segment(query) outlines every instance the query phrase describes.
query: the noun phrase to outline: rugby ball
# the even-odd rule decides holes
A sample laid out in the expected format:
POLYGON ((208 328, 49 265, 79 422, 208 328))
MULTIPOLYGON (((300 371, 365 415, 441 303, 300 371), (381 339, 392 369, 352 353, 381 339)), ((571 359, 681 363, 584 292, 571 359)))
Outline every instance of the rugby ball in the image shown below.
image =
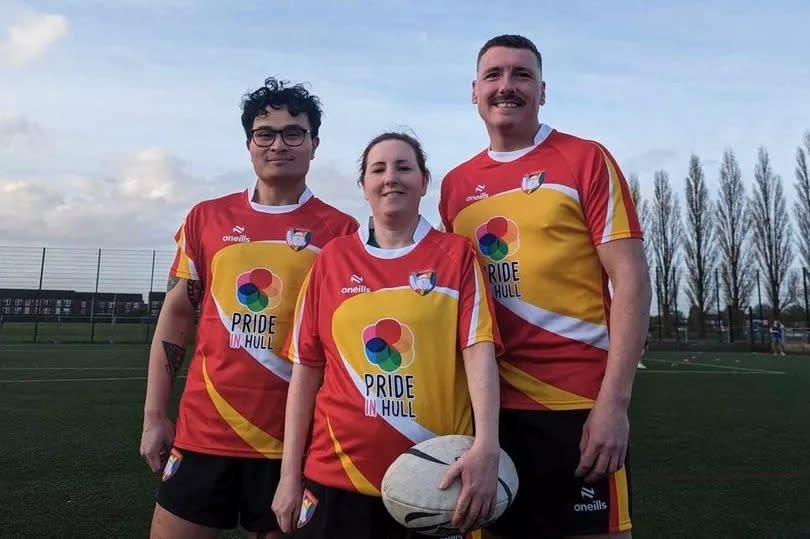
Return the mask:
MULTIPOLYGON (((385 507, 395 520, 412 531, 431 536, 446 536, 461 533, 451 523, 461 488, 461 480, 455 480, 446 490, 439 490, 438 484, 452 463, 472 447, 474 437, 458 435, 449 435, 432 438, 417 444, 401 455, 390 465, 383 478, 381 492, 385 507)), ((518 489, 518 479, 515 467, 510 457, 501 449, 499 463, 496 502, 490 522, 498 518, 513 501, 518 489)))

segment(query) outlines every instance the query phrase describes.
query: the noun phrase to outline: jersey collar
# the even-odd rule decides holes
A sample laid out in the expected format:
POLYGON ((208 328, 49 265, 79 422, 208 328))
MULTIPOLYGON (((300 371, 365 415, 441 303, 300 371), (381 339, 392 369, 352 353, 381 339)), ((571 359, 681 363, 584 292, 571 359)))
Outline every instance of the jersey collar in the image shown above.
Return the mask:
POLYGON ((357 232, 359 238, 365 250, 371 255, 377 258, 384 259, 394 259, 402 257, 413 251, 432 228, 428 221, 420 215, 418 223, 413 236, 414 243, 404 247, 395 249, 385 249, 368 245, 370 231, 371 217, 368 225, 360 227, 357 232))
POLYGON ((297 209, 311 198, 313 198, 313 194, 310 189, 306 187, 296 204, 275 206, 269 205, 264 205, 254 202, 252 198, 256 188, 256 183, 254 185, 246 189, 246 200, 252 209, 259 212, 273 214, 280 214, 292 212, 297 209))
POLYGON ((522 149, 506 152, 497 152, 489 150, 487 152, 490 158, 496 161, 505 163, 514 161, 524 156, 544 142, 552 132, 552 128, 545 124, 541 124, 535 137, 533 145, 522 149))

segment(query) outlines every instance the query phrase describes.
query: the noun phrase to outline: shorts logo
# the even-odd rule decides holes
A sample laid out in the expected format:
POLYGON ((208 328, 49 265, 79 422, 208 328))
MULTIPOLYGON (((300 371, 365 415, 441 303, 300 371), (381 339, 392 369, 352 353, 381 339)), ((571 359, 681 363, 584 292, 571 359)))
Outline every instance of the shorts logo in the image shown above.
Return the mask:
POLYGON ((537 190, 541 186, 544 181, 545 177, 545 172, 546 171, 542 170, 529 173, 522 178, 521 184, 521 188, 525 194, 531 194, 537 190))
POLYGON ((236 286, 236 296, 240 304, 246 307, 252 312, 257 313, 277 307, 281 302, 281 294, 283 287, 280 277, 267 268, 256 268, 243 273, 237 277, 236 286))
POLYGON ((514 255, 518 249, 520 244, 519 237, 519 230, 517 224, 513 221, 502 216, 498 216, 491 219, 477 228, 476 235, 478 243, 478 247, 481 254, 494 262, 498 262, 509 256, 514 255))
POLYGON ((409 275, 409 285, 413 291, 422 296, 426 295, 432 291, 436 284, 437 280, 437 273, 433 270, 425 270, 427 271, 414 272, 409 275))
POLYGON ((312 517, 318 504, 318 499, 305 487, 302 498, 302 504, 297 527, 300 528, 308 523, 312 517))
POLYGON ((289 247, 295 251, 299 251, 307 247, 310 243, 312 235, 310 230, 291 228, 287 230, 286 242, 289 247))
POLYGON ((573 508, 577 512, 591 512, 607 510, 608 506, 606 502, 596 498, 596 493, 595 488, 583 486, 580 491, 580 495, 584 501, 581 503, 574 504, 573 508))
POLYGON ((388 318, 380 320, 364 329, 362 336, 366 358, 369 362, 387 373, 393 373, 402 368, 409 366, 413 361, 415 355, 414 350, 414 336, 412 330, 407 326, 394 319, 388 318))
POLYGON ((162 481, 166 481, 172 477, 176 472, 179 468, 183 457, 181 453, 174 448, 172 448, 168 459, 166 463, 162 477, 162 481))

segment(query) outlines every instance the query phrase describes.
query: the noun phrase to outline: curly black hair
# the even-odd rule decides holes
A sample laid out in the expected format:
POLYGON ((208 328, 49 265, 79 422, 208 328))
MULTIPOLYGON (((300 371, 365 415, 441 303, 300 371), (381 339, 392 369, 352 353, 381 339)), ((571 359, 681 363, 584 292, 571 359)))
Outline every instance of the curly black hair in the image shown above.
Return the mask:
POLYGON ((242 111, 241 121, 246 135, 249 139, 255 118, 266 114, 267 106, 277 110, 285 106, 292 116, 296 116, 302 112, 306 114, 311 128, 311 137, 317 137, 321 123, 322 112, 320 99, 314 95, 301 83, 292 85, 286 81, 281 81, 269 76, 265 81, 263 86, 244 95, 241 103, 242 111))

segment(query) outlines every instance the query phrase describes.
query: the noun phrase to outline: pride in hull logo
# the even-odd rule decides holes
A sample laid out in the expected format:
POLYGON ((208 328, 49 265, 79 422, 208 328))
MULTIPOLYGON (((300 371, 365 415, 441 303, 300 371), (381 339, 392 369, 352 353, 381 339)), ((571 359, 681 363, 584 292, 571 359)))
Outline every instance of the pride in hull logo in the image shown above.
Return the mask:
POLYGON ((545 179, 545 170, 537 171, 527 174, 522 178, 521 187, 524 193, 531 194, 537 190, 541 186, 545 179))
POLYGON ((413 331, 406 325, 392 318, 384 318, 365 328, 362 335, 365 357, 370 364, 377 367, 373 372, 363 372, 365 409, 365 416, 402 417, 415 418, 414 405, 415 393, 414 376, 410 374, 400 374, 396 372, 411 365, 415 358, 414 336, 413 331))
POLYGON ((259 313, 263 311, 277 307, 281 301, 283 286, 280 277, 267 268, 260 267, 244 272, 237 277, 236 286, 236 294, 238 302, 254 313, 259 313))
POLYGON ((414 272, 409 275, 409 284, 412 290, 422 296, 426 295, 431 292, 436 285, 437 279, 436 271, 431 270, 425 270, 427 271, 414 272))
POLYGON ((476 235, 480 253, 494 262, 498 262, 509 256, 513 256, 519 247, 519 229, 515 222, 502 216, 498 216, 491 219, 477 228, 476 235))
POLYGON ((312 234, 310 230, 290 228, 287 232, 286 242, 289 247, 295 251, 300 251, 308 246, 311 242, 312 234))
POLYGON ((366 359, 372 364, 377 366, 385 372, 391 373, 410 365, 414 358, 414 340, 412 330, 407 326, 391 318, 383 319, 365 328, 363 332, 363 337, 366 359))

